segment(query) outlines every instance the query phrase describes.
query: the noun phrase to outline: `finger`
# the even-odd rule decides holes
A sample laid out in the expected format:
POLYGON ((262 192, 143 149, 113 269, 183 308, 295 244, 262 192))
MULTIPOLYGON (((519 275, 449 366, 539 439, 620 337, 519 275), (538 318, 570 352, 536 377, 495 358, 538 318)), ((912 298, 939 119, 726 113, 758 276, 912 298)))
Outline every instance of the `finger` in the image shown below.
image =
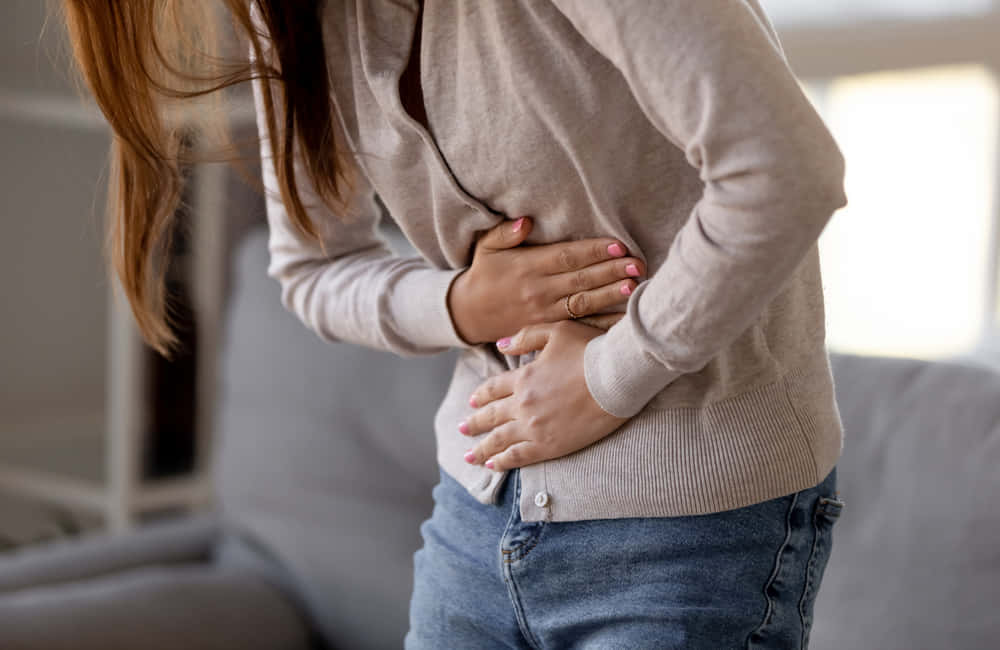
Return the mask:
POLYGON ((536 463, 542 459, 541 450, 538 444, 533 441, 522 441, 511 445, 501 452, 486 461, 484 465, 491 470, 500 471, 522 467, 536 463))
POLYGON ((636 278, 644 273, 645 268, 641 260, 633 257, 627 257, 616 260, 610 260, 575 271, 558 274, 549 278, 554 282, 546 282, 546 289, 551 288, 553 298, 560 298, 574 293, 596 289, 625 279, 636 278))
POLYGON ((468 436, 475 436, 489 431, 513 419, 514 403, 512 395, 504 398, 494 401, 478 410, 458 425, 459 431, 468 436))
POLYGON ((576 319, 576 321, 599 329, 606 330, 620 320, 626 315, 623 311, 611 314, 600 314, 592 316, 588 316, 576 319))
MULTIPOLYGON (((497 341, 497 347, 505 354, 512 355, 523 354, 533 350, 542 350, 549 339, 553 328, 560 323, 545 322, 525 326, 512 337, 506 337, 497 341)), ((517 370, 523 370, 529 366, 523 366, 517 370)))
MULTIPOLYGON (((569 296, 569 306, 573 313, 579 315, 588 315, 597 313, 613 305, 626 302, 638 283, 633 278, 613 283, 597 289, 575 293, 569 296)), ((566 313, 565 303, 566 299, 564 295, 558 303, 566 313)))
POLYGON ((543 257, 541 261, 541 271, 552 275, 575 271, 594 264, 616 258, 627 256, 627 249, 624 244, 613 238, 597 238, 550 244, 538 248, 542 249, 543 257))
POLYGON ((494 401, 510 395, 513 393, 516 376, 516 370, 512 371, 507 371, 495 376, 491 377, 476 388, 470 396, 469 403, 471 407, 478 408, 494 401))
POLYGON ((477 240, 477 246, 494 249, 494 250, 512 248, 522 243, 532 229, 532 221, 530 217, 525 216, 515 220, 505 219, 489 230, 477 240))
POLYGON ((505 450, 512 445, 523 441, 515 422, 511 421, 499 427, 477 443, 473 448, 466 452, 464 459, 471 464, 482 464, 487 460, 505 450))

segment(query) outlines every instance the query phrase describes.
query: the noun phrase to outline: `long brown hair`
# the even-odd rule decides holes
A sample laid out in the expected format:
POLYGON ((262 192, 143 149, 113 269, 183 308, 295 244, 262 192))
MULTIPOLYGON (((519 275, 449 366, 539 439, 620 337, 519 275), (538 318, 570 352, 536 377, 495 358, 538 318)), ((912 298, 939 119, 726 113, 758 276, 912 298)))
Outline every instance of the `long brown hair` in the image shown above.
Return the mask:
MULTIPOLYGON (((191 124, 191 114, 181 121, 171 116, 193 103, 179 101, 209 96, 240 83, 261 78, 264 118, 281 196, 293 223, 303 233, 322 242, 297 190, 293 151, 301 156, 301 163, 321 200, 330 206, 344 207, 350 200, 337 184, 338 177, 351 187, 350 163, 335 141, 332 104, 322 36, 322 0, 225 0, 224 4, 246 56, 220 58, 216 4, 199 0, 62 0, 63 13, 76 69, 108 121, 113 132, 105 249, 109 273, 117 274, 144 340, 161 354, 170 358, 178 345, 165 284, 165 269, 184 182, 184 165, 206 157, 193 149, 184 127, 191 124)), ((229 144, 227 124, 213 125, 229 144)))

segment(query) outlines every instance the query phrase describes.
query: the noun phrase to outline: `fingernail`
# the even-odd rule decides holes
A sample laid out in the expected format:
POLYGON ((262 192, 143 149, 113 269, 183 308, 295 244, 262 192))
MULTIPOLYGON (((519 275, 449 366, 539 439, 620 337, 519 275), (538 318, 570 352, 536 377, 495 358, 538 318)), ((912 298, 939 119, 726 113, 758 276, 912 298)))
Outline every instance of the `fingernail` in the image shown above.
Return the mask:
POLYGON ((474 463, 475 461, 475 454, 473 450, 468 450, 464 456, 464 460, 468 463, 474 463))
POLYGON ((627 284, 623 284, 620 289, 620 292, 624 295, 628 296, 632 293, 632 289, 627 284))
POLYGON ((498 340, 496 344, 499 349, 504 349, 510 346, 511 341, 511 337, 505 337, 499 340, 498 340))
POLYGON ((462 421, 458 426, 459 431, 464 434, 468 435, 469 432, 469 428, 466 421, 462 421))
POLYGON ((474 408, 475 408, 479 407, 475 399, 474 395, 469 397, 469 405, 474 408))
POLYGON ((494 469, 493 461, 491 458, 490 460, 486 461, 485 466, 490 469, 494 469))
POLYGON ((637 267, 634 263, 629 263, 625 268, 627 274, 633 276, 639 276, 640 274, 637 267))
POLYGON ((515 222, 512 227, 512 231, 516 232, 519 231, 522 226, 524 221, 524 217, 519 217, 515 222))
POLYGON ((625 253, 621 246, 617 243, 612 243, 614 244, 609 245, 607 249, 609 253, 613 256, 618 257, 623 256, 625 253))

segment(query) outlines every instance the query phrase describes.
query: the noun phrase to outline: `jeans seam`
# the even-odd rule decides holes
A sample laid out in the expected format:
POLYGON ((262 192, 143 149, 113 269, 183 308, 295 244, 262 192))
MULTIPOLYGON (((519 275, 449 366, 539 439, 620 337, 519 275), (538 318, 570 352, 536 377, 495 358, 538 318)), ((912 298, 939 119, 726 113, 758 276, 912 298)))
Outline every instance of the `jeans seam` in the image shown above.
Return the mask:
POLYGON ((807 598, 812 597, 815 591, 814 587, 815 579, 815 569, 817 561, 816 553, 822 531, 820 518, 828 518, 832 527, 837 514, 832 514, 826 509, 826 505, 832 503, 841 505, 844 503, 836 497, 821 497, 818 502, 812 518, 814 533, 813 543, 807 564, 806 584, 799 602, 799 612, 802 623, 802 630, 801 643, 804 648, 807 641, 807 628, 806 617, 804 609, 807 598))
POLYGON ((774 604, 768 592, 779 574, 782 566, 782 557, 791 537, 792 530, 791 517, 797 502, 798 494, 796 491, 792 496, 786 515, 786 527, 785 536, 776 554, 775 563, 770 576, 764 586, 763 592, 767 605, 762 621, 755 629, 751 631, 746 640, 746 648, 750 650, 751 646, 751 640, 755 634, 760 633, 768 622, 774 610, 774 604))
POLYGON ((798 608, 802 629, 800 639, 800 644, 805 647, 807 631, 807 623, 804 608, 807 598, 810 597, 813 590, 813 573, 815 565, 816 553, 821 532, 819 523, 817 519, 821 514, 820 507, 818 504, 812 518, 813 530, 813 538, 809 558, 807 563, 806 580, 804 588, 798 604, 798 608))
MULTIPOLYGON (((500 551, 503 558, 500 564, 501 575, 508 590, 508 595, 520 630, 528 645, 537 650, 541 649, 541 645, 529 628, 520 604, 519 591, 512 575, 512 563, 508 561, 506 549, 502 549, 503 541, 514 523, 515 513, 519 512, 520 492, 520 472, 512 472, 507 478, 515 481, 515 488, 512 508, 506 525, 500 537, 500 551)), ((510 550, 516 551, 521 546, 510 550)))
POLYGON ((510 549, 500 549, 504 556, 504 564, 510 564, 524 558, 538 543, 540 539, 542 530, 540 528, 538 532, 531 540, 510 549))

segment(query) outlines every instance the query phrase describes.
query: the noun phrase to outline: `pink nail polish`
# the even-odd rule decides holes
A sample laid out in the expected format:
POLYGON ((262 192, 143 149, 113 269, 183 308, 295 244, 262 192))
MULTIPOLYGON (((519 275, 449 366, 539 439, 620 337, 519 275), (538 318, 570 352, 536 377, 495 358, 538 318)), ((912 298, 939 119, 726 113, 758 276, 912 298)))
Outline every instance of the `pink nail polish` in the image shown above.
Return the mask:
POLYGON ((516 220, 514 224, 512 226, 512 231, 517 232, 519 231, 522 226, 524 222, 524 217, 520 217, 520 218, 516 220))
POLYGON ((490 460, 486 461, 485 466, 490 469, 494 469, 493 461, 491 458, 490 460))
POLYGON ((510 346, 511 341, 511 337, 505 337, 497 341, 497 347, 502 350, 510 346))
POLYGON ((612 243, 614 244, 609 245, 607 249, 610 254, 615 257, 619 257, 624 255, 625 253, 621 246, 616 243, 612 243))
POLYGON ((631 263, 625 267, 625 269, 627 274, 632 276, 636 276, 640 275, 636 265, 631 263))
POLYGON ((471 463, 470 464, 475 462, 475 455, 474 451, 470 450, 464 455, 464 459, 467 463, 471 463))
POLYGON ((458 426, 459 431, 467 436, 469 432, 469 428, 466 421, 462 421, 458 426))
POLYGON ((622 294, 627 296, 631 294, 632 293, 632 289, 626 284, 625 284, 621 286, 620 291, 622 294))
POLYGON ((475 399, 475 396, 470 396, 469 401, 469 405, 474 408, 478 408, 478 404, 475 399))

